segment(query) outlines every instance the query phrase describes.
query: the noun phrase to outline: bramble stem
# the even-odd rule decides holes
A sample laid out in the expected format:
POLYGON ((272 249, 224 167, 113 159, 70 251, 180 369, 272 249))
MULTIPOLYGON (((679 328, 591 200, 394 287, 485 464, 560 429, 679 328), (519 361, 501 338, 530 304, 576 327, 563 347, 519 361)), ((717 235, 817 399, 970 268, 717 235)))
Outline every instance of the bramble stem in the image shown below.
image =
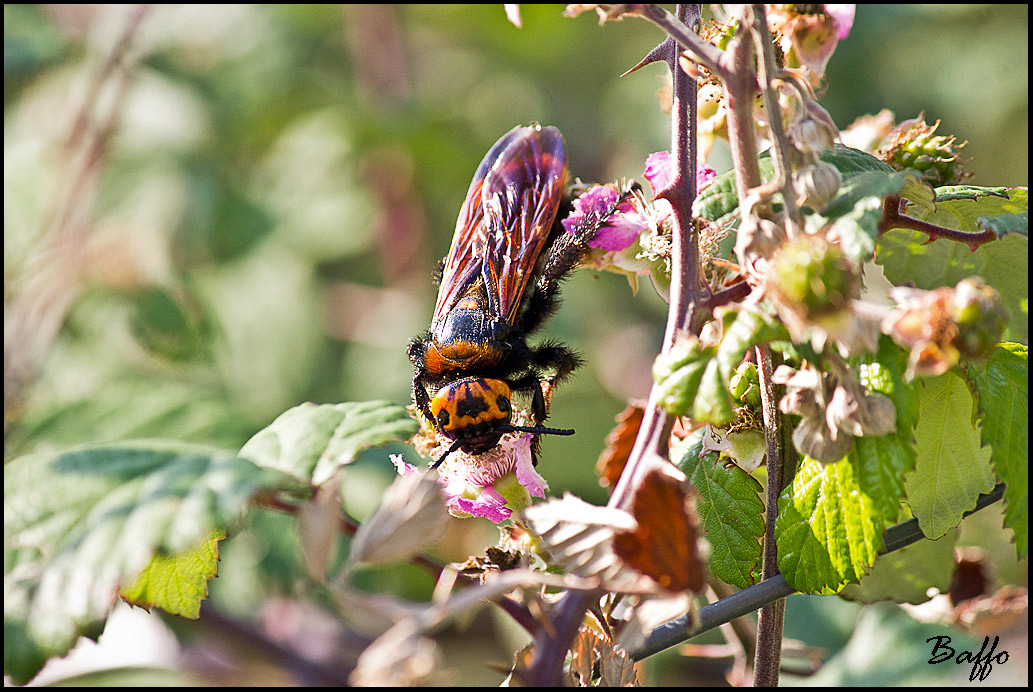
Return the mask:
MULTIPOLYGON (((758 365, 762 411, 766 443, 766 510, 761 579, 766 580, 780 573, 777 561, 777 547, 775 537, 775 524, 778 514, 778 501, 787 478, 786 457, 792 448, 786 445, 781 433, 786 428, 784 418, 779 411, 775 385, 772 381, 773 361, 770 346, 764 345, 755 348, 758 365)), ((778 599, 760 609, 757 626, 756 659, 754 669, 754 686, 777 686, 779 677, 785 606, 785 599, 778 599)))
MULTIPOLYGON (((679 51, 675 39, 669 37, 643 61, 664 60, 671 71, 673 96, 671 142, 675 173, 671 186, 659 193, 672 204, 672 237, 671 296, 662 351, 669 350, 680 332, 702 329, 702 321, 699 309, 704 298, 700 273, 697 231, 691 210, 696 195, 697 145, 696 120, 696 81, 679 66, 679 51)), ((668 464, 671 419, 658 404, 658 390, 654 385, 632 452, 608 502, 609 507, 629 508, 642 478, 650 471, 668 464)), ((562 665, 569 647, 593 595, 585 592, 568 592, 555 609, 552 633, 541 627, 535 641, 535 654, 527 685, 562 686, 562 665)), ((679 42, 686 42, 707 54, 713 54, 714 48, 702 41, 692 32, 701 22, 700 5, 677 5, 677 20, 663 9, 648 6, 649 19, 680 34, 679 42)))
MULTIPOLYGON (((705 298, 701 281, 697 231, 691 209, 696 193, 697 146, 696 125, 696 81, 681 68, 678 60, 680 52, 674 38, 667 38, 651 55, 667 63, 672 75, 672 108, 671 149, 675 172, 671 185, 657 194, 668 200, 672 207, 672 253, 670 302, 662 352, 669 350, 679 333, 688 332, 698 335, 705 317, 703 308, 705 298)), ((655 386, 651 392, 639 433, 625 469, 608 502, 608 506, 628 508, 641 479, 651 470, 667 463, 671 422, 668 415, 657 404, 657 390, 655 386)), ((699 5, 678 5, 676 22, 683 27, 695 28, 701 20, 699 5)), ((663 11, 665 17, 675 18, 663 11)))
POLYGON ((921 232, 929 236, 930 242, 937 239, 945 239, 967 244, 974 251, 978 246, 997 239, 997 235, 991 230, 987 230, 979 232, 968 232, 951 229, 915 219, 899 213, 901 198, 897 196, 890 196, 885 199, 883 210, 883 217, 879 224, 878 229, 879 234, 898 228, 921 232))

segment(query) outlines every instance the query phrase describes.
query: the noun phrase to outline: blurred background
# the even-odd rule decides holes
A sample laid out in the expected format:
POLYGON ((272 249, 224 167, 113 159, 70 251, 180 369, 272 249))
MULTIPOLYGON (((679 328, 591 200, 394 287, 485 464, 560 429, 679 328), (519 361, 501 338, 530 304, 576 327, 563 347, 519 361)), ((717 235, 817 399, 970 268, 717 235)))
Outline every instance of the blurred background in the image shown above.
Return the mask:
MULTIPOLYGON (((508 22, 502 5, 218 6, 4 5, 4 157, 5 457, 90 442, 159 436, 236 448, 283 411, 299 403, 379 399, 408 403, 411 378, 406 342, 427 328, 435 298, 432 270, 448 249, 460 205, 477 164, 496 139, 515 125, 538 121, 564 132, 572 174, 588 182, 639 177, 648 154, 668 147, 668 117, 660 107, 665 68, 656 64, 619 79, 662 38, 647 22, 631 20, 599 26, 592 14, 566 20, 559 5, 521 5, 522 29, 508 22)), ((974 185, 1028 185, 1028 7, 1024 5, 858 5, 854 29, 832 58, 823 102, 842 129, 859 116, 888 108, 902 120, 924 114, 967 145, 974 185)), ((634 295, 623 278, 581 270, 563 285, 564 304, 541 332, 579 350, 587 364, 553 397, 551 425, 577 428, 575 437, 546 439, 540 468, 556 496, 568 490, 594 503, 606 500, 593 468, 618 411, 649 392, 649 369, 660 344, 667 308, 645 280, 634 295)), ((213 614, 231 620, 258 615, 277 626, 263 634, 279 641, 320 640, 320 626, 340 634, 302 578, 292 519, 261 512, 223 546, 220 578, 212 583, 213 614)), ((394 474, 386 451, 418 459, 409 447, 368 454, 349 472, 343 490, 346 510, 359 519, 369 512, 394 474)), ((483 665, 487 660, 509 666, 510 636, 486 618, 471 670, 455 669, 452 684, 496 684, 503 677, 483 665)), ((278 668, 241 673, 236 652, 187 646, 207 681, 299 681, 278 668)), ((366 586, 412 598, 427 598, 432 580, 410 567, 360 574, 366 586)), ((498 538, 488 522, 465 521, 443 545, 442 559, 460 560, 498 538)), ((1024 584, 1025 572, 995 543, 1001 573, 1024 584)), ((177 622, 179 641, 205 636, 195 626, 177 622)), ((729 164, 719 149, 710 162, 720 173, 729 164)))

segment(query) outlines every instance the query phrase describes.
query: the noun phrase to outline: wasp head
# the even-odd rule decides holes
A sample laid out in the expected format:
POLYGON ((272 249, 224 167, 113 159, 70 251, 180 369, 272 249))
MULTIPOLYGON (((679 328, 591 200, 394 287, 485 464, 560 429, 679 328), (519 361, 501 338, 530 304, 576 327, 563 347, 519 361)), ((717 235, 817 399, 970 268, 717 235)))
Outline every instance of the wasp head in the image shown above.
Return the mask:
POLYGON ((502 380, 490 378, 466 378, 447 384, 439 389, 431 401, 431 410, 435 425, 443 435, 460 443, 460 448, 471 453, 481 453, 495 446, 503 433, 498 428, 509 425, 511 413, 511 395, 509 386, 502 380))

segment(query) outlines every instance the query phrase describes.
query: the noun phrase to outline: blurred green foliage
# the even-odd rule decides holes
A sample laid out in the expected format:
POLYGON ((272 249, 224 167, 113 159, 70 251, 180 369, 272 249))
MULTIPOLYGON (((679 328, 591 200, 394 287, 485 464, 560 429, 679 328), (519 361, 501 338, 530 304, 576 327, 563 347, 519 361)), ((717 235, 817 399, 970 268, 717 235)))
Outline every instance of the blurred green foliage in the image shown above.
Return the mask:
MULTIPOLYGON (((498 136, 517 124, 535 121, 558 126, 566 138, 572 173, 588 182, 640 176, 647 155, 668 146, 668 118, 659 107, 664 68, 655 65, 618 79, 662 38, 653 26, 632 20, 598 26, 593 16, 563 19, 559 5, 521 5, 522 30, 507 22, 502 5, 384 5, 152 6, 143 19, 134 45, 140 59, 115 118, 94 186, 71 206, 90 220, 80 235, 78 273, 58 272, 54 282, 71 280, 67 305, 43 305, 62 327, 41 343, 7 338, 8 307, 47 278, 49 228, 76 179, 73 158, 64 143, 105 57, 126 23, 124 6, 4 5, 4 249, 5 359, 20 350, 33 352, 38 368, 5 409, 5 456, 86 443, 155 436, 236 448, 280 413, 298 403, 380 399, 409 403, 411 374, 406 342, 427 327, 435 296, 431 275, 449 245, 458 209, 479 160, 498 136)), ((900 118, 943 119, 940 131, 966 141, 976 185, 1026 185, 1028 181, 1028 5, 860 5, 853 32, 830 62, 825 103, 841 128, 863 114, 889 107, 900 118)), ((545 440, 541 470, 556 495, 568 489, 595 503, 606 498, 592 470, 606 434, 629 397, 645 398, 667 308, 646 283, 635 296, 621 278, 583 270, 564 284, 564 305, 543 331, 581 351, 588 364, 554 397, 550 425, 577 428, 576 437, 545 440)), ((224 553, 226 608, 247 613, 260 590, 242 564, 287 586, 302 572, 287 522, 261 514, 224 553)), ((385 450, 358 463, 344 494, 346 507, 361 518, 394 474, 385 450)), ((411 596, 429 594, 426 584, 401 588, 411 596)))

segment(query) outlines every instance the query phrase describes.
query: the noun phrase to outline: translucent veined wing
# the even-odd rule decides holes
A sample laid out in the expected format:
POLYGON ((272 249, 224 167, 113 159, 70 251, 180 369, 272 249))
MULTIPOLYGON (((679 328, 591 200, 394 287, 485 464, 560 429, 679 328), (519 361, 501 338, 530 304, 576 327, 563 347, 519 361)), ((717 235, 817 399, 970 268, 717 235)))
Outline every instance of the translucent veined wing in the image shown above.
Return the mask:
POLYGON ((564 194, 567 174, 565 148, 562 136, 556 128, 533 126, 514 128, 500 139, 487 154, 477 170, 461 209, 450 251, 445 262, 432 324, 444 318, 471 286, 478 281, 483 281, 488 302, 486 307, 489 317, 502 318, 512 325, 527 284, 553 223, 564 194))

